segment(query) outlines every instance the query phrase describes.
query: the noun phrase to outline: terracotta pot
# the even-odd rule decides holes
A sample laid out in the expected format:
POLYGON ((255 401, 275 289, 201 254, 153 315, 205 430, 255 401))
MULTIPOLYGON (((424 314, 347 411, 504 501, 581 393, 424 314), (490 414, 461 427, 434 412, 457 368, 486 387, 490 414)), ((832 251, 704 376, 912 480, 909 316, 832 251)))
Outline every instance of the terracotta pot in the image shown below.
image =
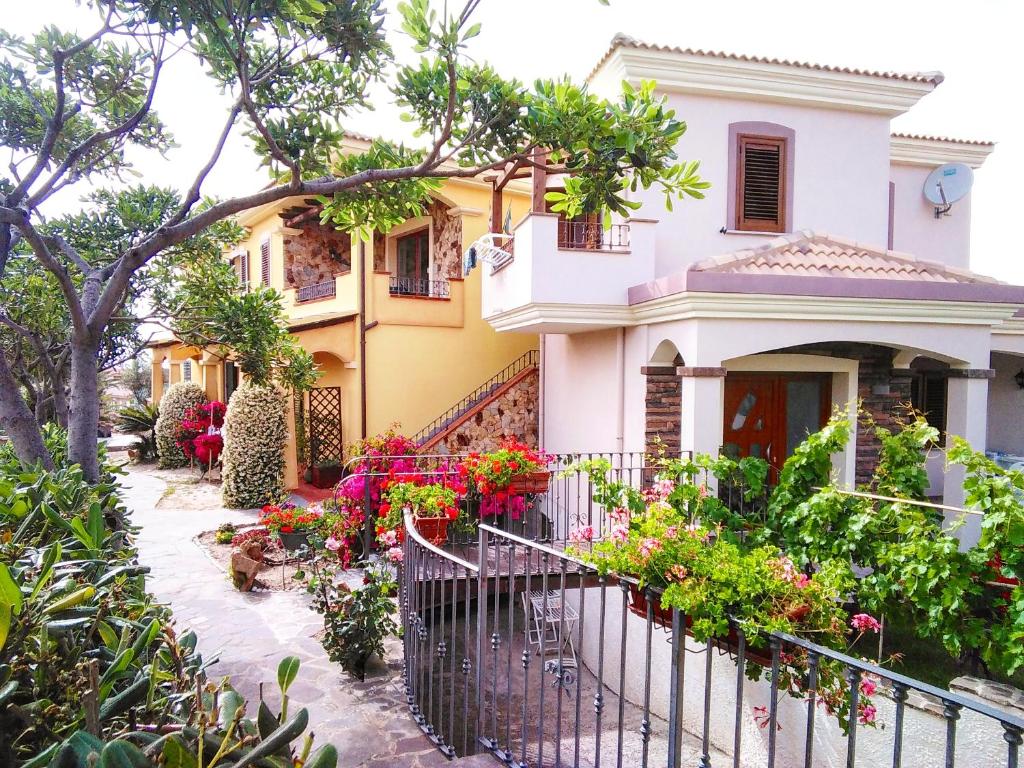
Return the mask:
POLYGON ((428 541, 438 547, 445 542, 447 538, 447 530, 450 520, 446 517, 422 517, 414 514, 413 520, 416 530, 428 541))
POLYGON ((341 468, 339 464, 319 467, 315 465, 312 469, 312 483, 316 488, 325 489, 333 488, 341 480, 341 468))
MULTIPOLYGON (((658 597, 654 596, 651 601, 653 623, 667 630, 672 630, 672 608, 662 606, 658 597)), ((646 596, 636 585, 629 584, 630 598, 629 611, 646 620, 648 602, 646 596)), ((735 629, 730 627, 728 634, 724 637, 712 638, 710 643, 733 656, 737 655, 739 646, 739 636, 735 629)), ((762 647, 754 647, 747 645, 744 652, 745 659, 761 666, 771 667, 771 652, 762 647)), ((690 629, 693 619, 689 616, 685 616, 686 634, 692 636, 690 629)), ((801 619, 810 611, 809 606, 796 606, 797 609, 804 608, 801 619)))
POLYGON ((294 531, 290 533, 279 532, 279 538, 284 549, 290 551, 296 551, 309 546, 308 539, 308 531, 294 531))
POLYGON ((534 494, 547 493, 550 479, 550 472, 545 470, 531 473, 513 476, 508 489, 509 493, 518 494, 534 494))

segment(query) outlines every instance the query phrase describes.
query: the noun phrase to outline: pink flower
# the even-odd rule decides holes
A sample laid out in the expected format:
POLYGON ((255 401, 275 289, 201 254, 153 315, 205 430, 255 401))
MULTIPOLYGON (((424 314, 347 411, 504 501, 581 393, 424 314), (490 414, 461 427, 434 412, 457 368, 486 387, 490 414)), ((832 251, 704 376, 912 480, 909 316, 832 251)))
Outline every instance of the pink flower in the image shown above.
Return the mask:
POLYGON ((877 711, 873 705, 867 704, 860 709, 859 722, 863 725, 867 725, 875 722, 877 711))
POLYGON ((680 564, 675 564, 670 568, 666 574, 666 579, 670 581, 674 580, 680 582, 686 579, 688 572, 687 568, 680 564))
POLYGON ((595 533, 593 526, 583 526, 572 531, 569 536, 569 540, 574 543, 590 542, 594 539, 595 533))
POLYGON ((628 510, 619 507, 612 510, 608 513, 609 522, 613 525, 620 525, 624 526, 628 525, 630 516, 628 510))
POLYGON ((877 686, 874 680, 867 678, 860 683, 860 692, 865 696, 871 696, 876 692, 877 686))
POLYGON ((670 539, 672 538, 676 538, 678 534, 678 526, 669 526, 665 532, 665 537, 670 539))
POLYGON ((647 538, 642 540, 639 546, 639 550, 641 555, 646 558, 650 556, 661 549, 662 546, 659 540, 652 538, 647 538))
POLYGON ((378 536, 378 539, 383 546, 394 547, 398 542, 397 532, 394 530, 386 530, 378 536))
POLYGON ((402 548, 396 546, 387 550, 385 554, 393 563, 402 563, 404 555, 402 548))
POLYGON ((324 546, 329 550, 333 552, 338 552, 342 547, 342 542, 335 538, 336 537, 331 536, 326 539, 324 546))
POLYGON ((805 574, 801 573, 793 582, 796 587, 802 589, 807 587, 810 583, 810 578, 805 574))
POLYGON ((701 484, 698 489, 698 494, 701 499, 709 497, 709 490, 706 484, 701 484))
POLYGON ((675 483, 670 479, 659 479, 654 482, 653 489, 659 498, 664 499, 668 497, 675 489, 675 483))
POLYGON ((612 526, 610 533, 610 540, 617 543, 625 543, 628 539, 629 530, 627 526, 621 525, 612 526))
POLYGON ((855 614, 851 619, 851 627, 861 632, 869 631, 876 632, 880 631, 881 626, 877 619, 865 613, 855 614))

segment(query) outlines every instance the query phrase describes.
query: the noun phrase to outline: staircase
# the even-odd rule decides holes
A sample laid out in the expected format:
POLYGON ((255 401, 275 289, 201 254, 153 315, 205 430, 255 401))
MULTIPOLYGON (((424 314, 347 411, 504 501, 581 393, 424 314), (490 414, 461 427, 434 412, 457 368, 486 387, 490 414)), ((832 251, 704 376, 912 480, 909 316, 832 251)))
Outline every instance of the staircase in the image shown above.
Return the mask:
POLYGON ((495 399, 499 397, 523 379, 537 371, 539 363, 539 354, 537 350, 530 350, 515 360, 505 368, 482 384, 417 433, 412 438, 422 450, 428 450, 437 444, 453 430, 495 399))

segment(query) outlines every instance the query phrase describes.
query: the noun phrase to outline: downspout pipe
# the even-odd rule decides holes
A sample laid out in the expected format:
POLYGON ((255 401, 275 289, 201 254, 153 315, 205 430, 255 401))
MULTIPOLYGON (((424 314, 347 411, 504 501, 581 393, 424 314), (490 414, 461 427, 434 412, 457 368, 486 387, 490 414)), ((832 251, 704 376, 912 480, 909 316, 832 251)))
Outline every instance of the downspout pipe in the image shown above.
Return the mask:
POLYGON ((367 324, 366 317, 366 244, 364 239, 360 236, 359 245, 359 345, 360 392, 360 439, 367 439, 367 366, 366 343, 367 324))

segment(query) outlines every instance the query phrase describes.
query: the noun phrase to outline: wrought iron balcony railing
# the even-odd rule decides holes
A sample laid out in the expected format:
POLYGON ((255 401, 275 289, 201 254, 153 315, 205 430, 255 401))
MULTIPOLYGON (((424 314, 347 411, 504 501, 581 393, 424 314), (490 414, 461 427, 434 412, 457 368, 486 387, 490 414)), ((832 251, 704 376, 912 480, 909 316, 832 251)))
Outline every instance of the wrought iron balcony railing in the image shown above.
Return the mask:
POLYGON ((558 221, 558 247, 569 249, 600 250, 628 250, 630 246, 629 237, 630 228, 628 224, 614 224, 609 229, 605 229, 600 222, 580 221, 558 221))
POLYGON ((336 294, 336 283, 333 277, 331 279, 307 286, 302 286, 297 289, 296 296, 296 301, 300 303, 320 299, 334 297, 336 294))
POLYGON ((437 279, 410 277, 390 275, 389 291, 392 296, 430 297, 435 298, 449 298, 450 292, 448 279, 437 279))

